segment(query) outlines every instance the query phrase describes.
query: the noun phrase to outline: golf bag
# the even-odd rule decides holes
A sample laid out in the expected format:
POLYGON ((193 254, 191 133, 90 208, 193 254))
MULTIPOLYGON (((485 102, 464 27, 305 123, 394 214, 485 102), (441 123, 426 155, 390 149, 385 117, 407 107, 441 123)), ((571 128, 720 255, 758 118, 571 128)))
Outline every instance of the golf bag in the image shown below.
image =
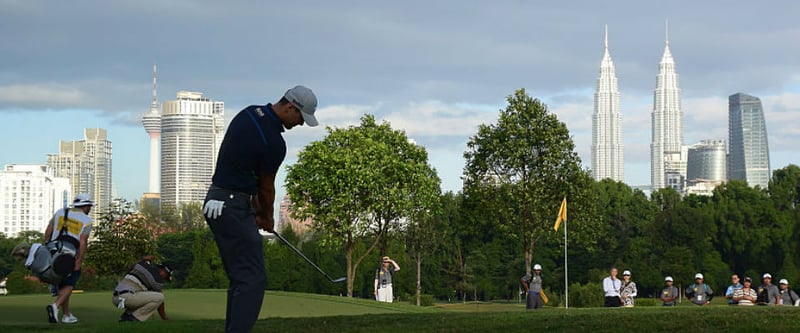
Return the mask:
MULTIPOLYGON (((67 233, 67 226, 69 209, 65 208, 63 223, 57 238, 45 244, 45 246, 51 256, 49 271, 42 272, 48 274, 48 279, 59 277, 59 283, 61 278, 65 277, 73 272, 78 249, 79 249, 79 242, 67 233)), ((44 281, 54 284, 59 284, 48 281, 44 281)))

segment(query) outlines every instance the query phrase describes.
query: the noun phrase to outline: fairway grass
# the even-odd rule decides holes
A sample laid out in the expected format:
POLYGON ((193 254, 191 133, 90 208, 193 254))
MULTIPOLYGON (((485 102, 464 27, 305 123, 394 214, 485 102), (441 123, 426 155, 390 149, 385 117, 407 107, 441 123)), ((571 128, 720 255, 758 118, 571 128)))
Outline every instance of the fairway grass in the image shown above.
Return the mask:
MULTIPOLYGON (((546 308, 535 311, 525 311, 523 305, 515 303, 458 303, 420 308, 405 304, 388 304, 362 299, 350 299, 345 297, 269 291, 266 295, 260 318, 252 332, 413 332, 595 332, 792 332, 800 330, 800 308, 780 307, 681 306, 673 308, 658 307, 565 309, 561 308, 546 308)), ((73 295, 71 303, 79 323, 72 325, 47 323, 44 307, 54 299, 46 295, 0 296, 0 332, 62 331, 67 332, 223 332, 226 293, 222 290, 168 290, 166 296, 166 310, 172 321, 162 321, 156 317, 145 323, 117 323, 121 311, 112 306, 110 293, 83 293, 73 295)))

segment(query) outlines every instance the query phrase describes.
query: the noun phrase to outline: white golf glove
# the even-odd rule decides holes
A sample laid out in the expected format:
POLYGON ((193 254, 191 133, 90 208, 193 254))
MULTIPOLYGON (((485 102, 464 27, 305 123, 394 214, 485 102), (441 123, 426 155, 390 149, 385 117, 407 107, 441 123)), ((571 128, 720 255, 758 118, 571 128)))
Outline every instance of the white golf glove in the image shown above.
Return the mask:
POLYGON ((204 207, 203 212, 205 216, 211 219, 215 219, 221 216, 222 211, 224 207, 224 201, 215 200, 211 200, 207 201, 204 207))
POLYGON ((118 309, 125 309, 125 298, 119 298, 119 302, 117 306, 118 309))

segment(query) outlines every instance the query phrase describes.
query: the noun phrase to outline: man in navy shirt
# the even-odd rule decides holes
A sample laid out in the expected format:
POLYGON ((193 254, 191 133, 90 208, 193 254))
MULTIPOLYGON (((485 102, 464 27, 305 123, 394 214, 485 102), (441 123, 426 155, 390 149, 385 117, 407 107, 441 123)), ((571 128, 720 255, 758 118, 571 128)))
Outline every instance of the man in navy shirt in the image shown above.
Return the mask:
POLYGON ((276 174, 286 154, 286 144, 282 136, 283 131, 305 123, 311 126, 319 125, 314 115, 318 100, 310 88, 297 86, 288 90, 277 104, 257 105, 249 106, 238 113, 230 123, 220 148, 215 171, 204 205, 206 221, 214 235, 230 283, 228 291, 225 332, 249 332, 257 319, 260 311, 266 285, 266 274, 262 241, 258 228, 272 233, 274 226, 273 212, 274 208, 276 174))

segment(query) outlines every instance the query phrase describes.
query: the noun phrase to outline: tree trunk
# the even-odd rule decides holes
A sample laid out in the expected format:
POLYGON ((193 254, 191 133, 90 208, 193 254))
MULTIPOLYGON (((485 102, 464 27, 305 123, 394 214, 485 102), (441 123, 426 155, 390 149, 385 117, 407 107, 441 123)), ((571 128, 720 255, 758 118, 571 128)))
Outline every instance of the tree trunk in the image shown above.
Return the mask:
POLYGON ((422 258, 421 256, 417 256, 416 261, 417 266, 416 287, 416 304, 419 308, 420 305, 421 289, 421 266, 422 258))
POLYGON ((352 258, 353 252, 353 244, 349 240, 346 244, 346 250, 347 272, 347 296, 352 298, 353 294, 354 276, 355 275, 352 258))
POLYGON ((525 268, 526 274, 529 274, 531 271, 532 262, 532 258, 534 246, 534 240, 532 236, 529 243, 526 247, 524 252, 525 260, 525 268))

